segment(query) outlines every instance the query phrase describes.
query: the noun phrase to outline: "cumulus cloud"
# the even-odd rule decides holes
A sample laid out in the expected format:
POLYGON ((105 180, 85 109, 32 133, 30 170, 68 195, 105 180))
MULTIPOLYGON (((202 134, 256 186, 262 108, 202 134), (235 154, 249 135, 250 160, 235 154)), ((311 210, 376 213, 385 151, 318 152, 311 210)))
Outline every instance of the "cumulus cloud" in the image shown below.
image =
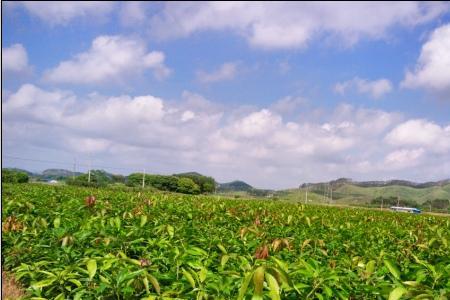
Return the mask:
POLYGON ((22 44, 14 44, 9 47, 2 48, 2 71, 22 72, 27 70, 29 68, 28 63, 28 56, 26 50, 22 44))
POLYGON ((245 38, 249 44, 255 47, 269 49, 285 49, 306 47, 311 40, 320 36, 330 37, 343 42, 345 46, 354 44, 363 38, 376 39, 382 39, 389 35, 388 30, 395 26, 411 27, 427 22, 449 10, 449 3, 395 2, 387 6, 383 3, 366 2, 352 3, 315 3, 303 2, 299 3, 285 2, 258 3, 240 2, 202 2, 200 3, 166 3, 161 13, 155 15, 151 18, 150 27, 154 35, 161 38, 170 38, 183 37, 199 32, 210 30, 230 30, 245 38))
POLYGON ((64 113, 67 107, 75 104, 76 98, 72 92, 58 90, 50 91, 43 90, 31 84, 25 84, 20 87, 16 93, 10 94, 7 98, 8 100, 3 104, 4 116, 5 120, 23 119, 37 123, 56 124, 62 122, 64 113))
POLYGON ((283 112, 274 110, 272 106, 261 108, 222 107, 193 92, 184 91, 179 101, 168 101, 151 95, 106 97, 96 94, 80 97, 69 91, 57 90, 45 90, 28 83, 7 96, 3 106, 6 148, 6 153, 20 152, 33 147, 45 147, 75 156, 92 154, 96 160, 106 161, 106 165, 130 168, 152 166, 152 172, 167 173, 194 170, 214 176, 221 182, 236 179, 243 179, 257 186, 270 188, 293 187, 303 181, 327 180, 344 176, 358 179, 401 178, 425 180, 448 176, 448 171, 443 167, 450 165, 450 124, 439 125, 426 120, 405 120, 401 115, 380 110, 357 108, 347 104, 339 105, 323 117, 308 119, 300 117, 287 119, 283 112))
POLYGON ((99 36, 93 40, 91 47, 88 51, 77 54, 72 59, 61 62, 58 66, 45 72, 44 79, 51 82, 58 83, 85 84, 93 84, 118 80, 137 73, 142 72, 147 69, 151 69, 157 79, 162 79, 170 75, 171 70, 164 65, 165 57, 164 53, 157 51, 148 52, 145 44, 142 40, 130 38, 122 36, 99 36))
POLYGON ((412 120, 409 120, 396 126, 385 138, 386 142, 392 145, 399 146, 419 146, 430 150, 428 151, 445 153, 450 151, 450 126, 442 127, 432 122, 422 119, 416 119, 412 120))
POLYGON ((401 84, 402 87, 411 88, 423 88, 437 92, 450 92, 450 24, 446 24, 434 30, 427 42, 422 47, 421 52, 414 70, 407 71, 404 79, 401 84))
POLYGON ((52 25, 66 25, 75 19, 80 17, 84 18, 88 17, 93 20, 107 16, 114 9, 114 3, 110 1, 41 1, 37 2, 33 1, 22 1, 13 3, 16 5, 21 6, 29 12, 32 15, 37 17, 43 21, 52 25))
POLYGON ((403 149, 394 151, 388 154, 385 159, 385 164, 387 168, 392 169, 403 169, 409 167, 414 167, 419 164, 420 160, 423 156, 424 152, 425 152, 423 148, 418 148, 416 149, 403 149))
POLYGON ((350 90, 355 90, 361 94, 367 94, 374 99, 378 99, 391 92, 393 89, 392 83, 388 80, 383 78, 381 79, 371 81, 366 79, 362 79, 358 77, 356 77, 351 80, 343 82, 337 83, 334 87, 334 91, 339 94, 344 95, 350 90))
POLYGON ((229 80, 234 79, 238 72, 238 63, 236 62, 227 62, 223 64, 216 70, 210 72, 204 71, 203 70, 197 71, 197 78, 200 82, 205 83, 210 83, 229 80))

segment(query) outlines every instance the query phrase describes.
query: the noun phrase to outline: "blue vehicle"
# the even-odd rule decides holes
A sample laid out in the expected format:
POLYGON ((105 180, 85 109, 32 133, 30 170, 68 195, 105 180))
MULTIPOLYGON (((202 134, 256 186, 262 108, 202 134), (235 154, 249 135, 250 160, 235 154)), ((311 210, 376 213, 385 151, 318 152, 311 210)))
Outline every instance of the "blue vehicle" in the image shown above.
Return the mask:
POLYGON ((389 208, 394 211, 405 212, 411 213, 418 214, 422 212, 420 209, 416 208, 404 207, 393 206, 389 208))

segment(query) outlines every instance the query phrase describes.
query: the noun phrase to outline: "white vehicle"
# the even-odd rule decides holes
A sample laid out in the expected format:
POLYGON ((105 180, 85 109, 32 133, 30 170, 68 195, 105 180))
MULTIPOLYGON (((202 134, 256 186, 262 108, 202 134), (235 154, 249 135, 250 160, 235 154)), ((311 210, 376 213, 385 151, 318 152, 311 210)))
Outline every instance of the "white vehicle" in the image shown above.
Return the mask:
POLYGON ((417 214, 422 212, 421 211, 421 210, 416 208, 404 207, 393 206, 389 208, 394 211, 406 212, 413 213, 417 214))

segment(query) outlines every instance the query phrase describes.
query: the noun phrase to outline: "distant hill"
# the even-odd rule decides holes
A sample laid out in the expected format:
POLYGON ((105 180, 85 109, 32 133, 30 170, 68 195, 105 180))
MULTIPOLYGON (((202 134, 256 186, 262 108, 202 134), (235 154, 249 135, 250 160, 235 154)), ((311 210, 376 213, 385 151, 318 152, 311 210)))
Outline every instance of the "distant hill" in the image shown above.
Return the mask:
POLYGON ((427 187, 416 187, 401 185, 396 185, 392 184, 384 186, 366 187, 348 184, 343 185, 334 190, 333 189, 334 198, 339 201, 352 202, 358 202, 372 200, 378 197, 387 198, 398 198, 401 200, 409 200, 420 204, 429 201, 437 199, 450 199, 450 183, 446 185, 435 185, 427 187))
POLYGON ((17 168, 1 168, 4 170, 8 170, 12 171, 23 172, 27 174, 27 175, 31 177, 37 175, 34 173, 23 169, 17 168))
POLYGON ((271 197, 275 191, 266 189, 261 189, 255 188, 247 183, 242 181, 237 180, 227 183, 223 183, 219 184, 216 191, 220 193, 224 193, 238 195, 242 197, 248 196, 257 197, 271 197))
POLYGON ((83 173, 77 172, 73 172, 68 170, 62 169, 47 169, 37 176, 42 180, 62 180, 69 177, 82 175, 81 174, 83 173))
POLYGON ((331 185, 335 188, 345 184, 350 184, 355 186, 364 187, 376 187, 397 186, 401 186, 417 188, 427 188, 437 186, 442 186, 450 184, 450 179, 448 179, 437 181, 432 181, 423 183, 419 183, 403 180, 396 179, 392 180, 384 181, 354 181, 349 178, 341 178, 327 182, 313 183, 305 183, 299 186, 302 188, 317 188, 315 187, 321 188, 326 185, 331 185))
POLYGON ((252 186, 242 181, 241 181, 235 180, 237 181, 234 181, 226 183, 220 183, 217 189, 217 191, 249 191, 255 188, 252 187, 252 186))
POLYGON ((306 196, 306 191, 308 191, 309 199, 315 202, 327 202, 332 199, 335 203, 350 204, 365 204, 373 202, 376 199, 393 199, 401 201, 411 201, 420 204, 438 199, 445 199, 450 200, 450 180, 443 180, 434 182, 418 183, 402 180, 372 181, 358 182, 345 178, 340 179, 328 182, 302 184, 298 189, 292 189, 278 192, 278 195, 282 198, 293 201, 304 201, 306 196), (332 196, 330 191, 332 186, 332 196))

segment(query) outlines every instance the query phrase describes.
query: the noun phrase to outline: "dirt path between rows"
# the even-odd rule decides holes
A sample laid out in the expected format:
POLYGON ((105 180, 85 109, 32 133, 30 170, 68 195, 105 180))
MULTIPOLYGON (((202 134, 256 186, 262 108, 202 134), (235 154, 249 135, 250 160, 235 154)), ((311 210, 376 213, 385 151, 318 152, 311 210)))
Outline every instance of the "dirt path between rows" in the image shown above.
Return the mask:
POLYGON ((5 300, 13 300, 20 299, 25 296, 25 293, 22 287, 19 285, 11 274, 4 271, 2 271, 2 293, 1 298, 5 300))

